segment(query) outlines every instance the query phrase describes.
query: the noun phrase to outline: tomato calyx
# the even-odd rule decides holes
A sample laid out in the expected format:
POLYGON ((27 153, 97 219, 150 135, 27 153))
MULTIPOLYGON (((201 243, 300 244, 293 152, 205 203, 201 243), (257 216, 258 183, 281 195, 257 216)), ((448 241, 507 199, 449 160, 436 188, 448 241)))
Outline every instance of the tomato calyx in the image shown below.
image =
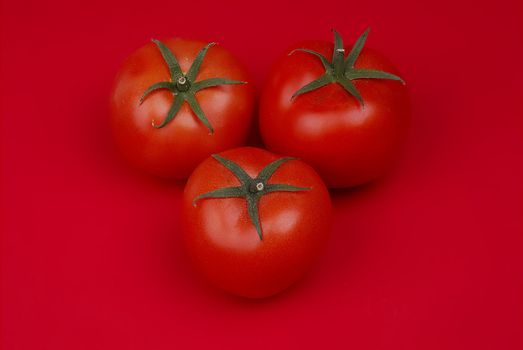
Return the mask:
POLYGON ((152 40, 160 51, 164 60, 168 66, 170 75, 170 81, 165 81, 152 84, 144 92, 140 100, 140 106, 149 94, 157 90, 165 89, 173 93, 174 99, 165 119, 159 125, 152 121, 152 126, 156 128, 162 128, 168 124, 174 118, 184 102, 188 103, 191 109, 197 117, 208 129, 211 135, 214 133, 214 129, 201 108, 195 96, 197 92, 204 89, 221 85, 246 84, 247 82, 240 81, 223 78, 211 78, 199 81, 195 81, 203 60, 207 52, 215 43, 209 43, 200 50, 188 71, 183 73, 176 58, 167 46, 158 40, 152 40))
POLYGON ((402 84, 406 84, 401 78, 393 74, 379 70, 367 69, 359 69, 354 66, 363 48, 370 29, 365 30, 363 34, 359 37, 345 60, 345 51, 342 38, 337 31, 333 29, 334 39, 334 48, 332 56, 332 62, 319 52, 303 48, 299 48, 294 50, 288 54, 291 55, 298 51, 313 55, 320 59, 325 69, 325 73, 315 80, 307 84, 295 92, 290 99, 293 99, 302 94, 315 90, 332 83, 336 83, 340 85, 351 95, 358 100, 359 104, 364 108, 364 100, 352 81, 358 79, 384 79, 400 81, 402 84))
POLYGON ((211 156, 216 160, 234 174, 241 184, 240 186, 224 187, 199 195, 192 202, 196 207, 196 202, 203 199, 216 198, 245 198, 247 204, 247 208, 251 221, 255 227, 260 240, 264 240, 259 215, 258 203, 264 195, 274 192, 298 192, 310 190, 312 188, 301 187, 285 184, 268 184, 268 180, 281 165, 288 161, 295 160, 298 158, 285 157, 275 160, 262 169, 258 175, 254 178, 247 174, 244 169, 234 162, 216 154, 211 156))

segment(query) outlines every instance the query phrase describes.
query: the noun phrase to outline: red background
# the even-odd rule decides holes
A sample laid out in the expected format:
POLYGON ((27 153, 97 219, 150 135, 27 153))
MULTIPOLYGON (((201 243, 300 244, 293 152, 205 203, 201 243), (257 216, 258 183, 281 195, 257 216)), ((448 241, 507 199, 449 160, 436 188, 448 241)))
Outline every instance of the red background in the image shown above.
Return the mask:
POLYGON ((340 1, 287 3, 271 0, 249 5, 241 1, 86 1, 32 1, 1 0, 0 22, 1 34, 1 202, 2 264, 1 349, 134 349, 221 348, 483 349, 523 349, 523 57, 523 3, 519 0, 460 3, 456 1, 340 1), (290 44, 306 38, 332 40, 329 28, 337 28, 350 43, 368 26, 373 28, 366 44, 382 51, 395 62, 411 90, 414 123, 402 158, 387 178, 359 189, 334 192, 335 220, 331 242, 323 259, 305 281, 273 299, 251 302, 215 292, 193 276, 180 245, 179 217, 181 185, 142 175, 125 165, 113 147, 108 125, 108 94, 116 71, 126 55, 153 38, 180 36, 220 42, 248 64, 259 88, 271 62, 290 44))

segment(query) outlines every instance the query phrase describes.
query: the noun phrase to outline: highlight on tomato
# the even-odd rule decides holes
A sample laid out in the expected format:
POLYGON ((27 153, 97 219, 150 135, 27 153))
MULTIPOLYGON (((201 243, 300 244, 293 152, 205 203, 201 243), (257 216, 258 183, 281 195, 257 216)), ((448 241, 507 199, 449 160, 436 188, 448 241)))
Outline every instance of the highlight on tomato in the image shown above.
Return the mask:
POLYGON ((200 162, 211 154, 243 145, 246 141, 252 123, 254 104, 254 91, 245 68, 231 52, 214 43, 206 44, 200 41, 175 38, 163 41, 155 40, 131 54, 123 64, 117 75, 112 92, 110 103, 111 126, 116 143, 124 156, 137 167, 145 171, 165 178, 186 179, 200 162))
POLYGON ((331 203, 327 188, 313 168, 296 158, 279 156, 261 149, 245 147, 226 151, 209 157, 198 166, 188 179, 183 196, 183 216, 184 238, 188 254, 196 269, 211 283, 219 288, 240 296, 251 298, 260 298, 273 295, 285 289, 301 278, 306 273, 321 254, 329 236, 331 224, 331 203))
POLYGON ((260 102, 260 131, 265 145, 271 151, 298 157, 313 166, 331 188, 356 186, 376 179, 388 171, 397 159, 406 136, 410 120, 410 107, 407 89, 403 80, 386 56, 377 51, 364 47, 369 30, 365 31, 352 46, 346 47, 340 35, 334 30, 334 43, 316 40, 305 41, 292 46, 274 64, 263 89, 260 102))

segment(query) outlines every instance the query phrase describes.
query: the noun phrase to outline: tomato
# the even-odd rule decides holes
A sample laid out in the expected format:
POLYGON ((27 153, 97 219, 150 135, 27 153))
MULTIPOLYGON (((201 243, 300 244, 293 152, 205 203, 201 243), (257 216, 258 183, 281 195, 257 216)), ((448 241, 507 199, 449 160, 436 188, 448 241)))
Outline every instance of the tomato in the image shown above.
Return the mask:
POLYGON ((329 236, 331 216, 331 204, 328 191, 318 174, 308 165, 294 158, 281 157, 261 149, 245 147, 231 150, 212 156, 201 163, 191 175, 184 190, 183 205, 184 235, 188 254, 196 267, 206 279, 216 286, 237 295, 252 298, 266 297, 282 291, 305 274, 320 254, 329 236))
POLYGON ((170 39, 163 42, 156 40, 139 49, 129 56, 117 75, 110 102, 112 131, 118 147, 129 161, 145 171, 166 178, 185 179, 200 162, 211 154, 243 145, 246 141, 252 121, 254 102, 254 92, 252 84, 247 84, 249 77, 243 65, 228 51, 220 46, 192 40, 170 39))
POLYGON ((341 37, 335 31, 335 45, 325 41, 307 41, 294 45, 275 63, 263 89, 260 102, 260 129, 263 141, 269 150, 298 157, 312 165, 331 188, 355 186, 373 180, 385 173, 396 159, 406 136, 410 118, 410 110, 407 90, 393 65, 381 53, 363 47, 368 33, 368 29, 351 48, 344 48, 341 37))

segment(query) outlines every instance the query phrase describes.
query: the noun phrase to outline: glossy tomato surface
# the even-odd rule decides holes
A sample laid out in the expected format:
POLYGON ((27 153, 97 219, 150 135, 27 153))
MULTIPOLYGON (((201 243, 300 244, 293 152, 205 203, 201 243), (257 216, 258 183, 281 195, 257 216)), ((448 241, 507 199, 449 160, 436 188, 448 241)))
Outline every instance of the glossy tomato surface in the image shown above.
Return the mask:
MULTIPOLYGON (((329 236, 331 224, 331 204, 329 194, 319 175, 310 166, 299 160, 289 160, 279 167, 268 181, 269 184, 286 184, 310 188, 306 191, 294 192, 273 192, 262 196, 259 202, 259 216, 264 239, 260 239, 247 211, 247 204, 245 198, 206 198, 193 203, 197 196, 220 188, 240 185, 239 180, 226 168, 213 158, 208 158, 198 166, 188 180, 184 193, 183 203, 184 236, 189 255, 196 267, 206 279, 216 286, 237 295, 252 298, 266 297, 282 291, 305 274, 321 253, 329 236)), ((248 147, 226 151, 219 155, 238 164, 253 178, 267 165, 281 157, 264 150, 248 147)))
MULTIPOLYGON (((124 155, 131 163, 148 172, 165 178, 185 179, 200 162, 211 154, 242 145, 246 140, 252 121, 254 101, 254 93, 252 84, 233 85, 223 85, 204 89, 196 93, 196 98, 214 129, 214 134, 198 119, 185 101, 174 118, 163 128, 153 128, 153 123, 158 124, 164 120, 173 102, 173 94, 165 89, 152 92, 140 105, 140 99, 148 87, 155 83, 170 80, 169 69, 158 48, 151 42, 131 54, 123 64, 116 78, 111 97, 110 104, 112 129, 117 145, 124 155)), ((249 76, 243 65, 228 51, 219 45, 210 48, 203 60, 196 81, 217 77, 249 82, 249 76)), ((207 44, 201 41, 178 39, 170 39, 162 42, 173 52, 184 74, 188 71, 197 54, 207 44)))
MULTIPOLYGON (((335 82, 292 99, 293 94, 302 87, 324 74, 325 70, 320 60, 312 55, 297 51, 289 55, 294 49, 305 48, 321 53, 331 61, 334 44, 324 41, 306 41, 289 48, 274 65, 268 77, 262 93, 260 104, 260 128, 263 140, 269 150, 298 157, 309 163, 318 171, 329 187, 350 187, 370 181, 380 176, 389 169, 396 158, 406 135, 410 118, 410 110, 407 89, 401 82, 381 79, 358 79, 353 81, 364 101, 364 107, 360 105, 356 99, 335 82)), ((364 48, 355 64, 355 68, 363 68, 380 70, 401 76, 390 62, 382 55, 370 49, 364 48)), ((349 53, 351 48, 347 47, 344 52, 349 53)))

